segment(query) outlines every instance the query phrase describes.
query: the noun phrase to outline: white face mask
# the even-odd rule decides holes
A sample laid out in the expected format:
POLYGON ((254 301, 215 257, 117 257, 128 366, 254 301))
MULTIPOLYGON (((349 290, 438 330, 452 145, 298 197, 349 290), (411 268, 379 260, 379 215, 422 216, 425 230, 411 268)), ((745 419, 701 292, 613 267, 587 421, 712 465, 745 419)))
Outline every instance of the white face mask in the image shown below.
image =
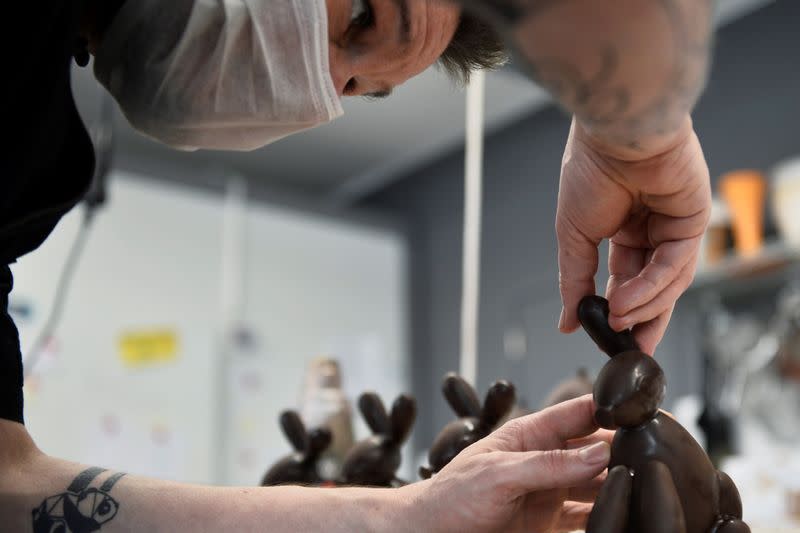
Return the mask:
POLYGON ((330 121, 344 113, 331 77, 328 62, 328 33, 325 0, 127 0, 111 24, 96 55, 94 69, 96 77, 116 99, 131 124, 142 133, 173 147, 189 150, 200 148, 239 150, 255 149, 286 136, 330 121))

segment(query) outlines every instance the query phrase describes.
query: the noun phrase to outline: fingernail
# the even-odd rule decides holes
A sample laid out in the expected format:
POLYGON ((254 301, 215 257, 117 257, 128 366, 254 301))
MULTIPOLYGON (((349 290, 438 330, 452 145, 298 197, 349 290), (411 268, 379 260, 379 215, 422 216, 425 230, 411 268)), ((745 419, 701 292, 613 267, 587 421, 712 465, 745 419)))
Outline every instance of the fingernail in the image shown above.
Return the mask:
POLYGON ((561 330, 564 328, 565 316, 565 311, 563 307, 562 307, 559 319, 558 325, 558 329, 561 330))
POLYGON ((591 465, 595 465, 608 462, 610 458, 610 446, 605 442, 599 442, 580 449, 578 452, 579 457, 586 463, 591 465))

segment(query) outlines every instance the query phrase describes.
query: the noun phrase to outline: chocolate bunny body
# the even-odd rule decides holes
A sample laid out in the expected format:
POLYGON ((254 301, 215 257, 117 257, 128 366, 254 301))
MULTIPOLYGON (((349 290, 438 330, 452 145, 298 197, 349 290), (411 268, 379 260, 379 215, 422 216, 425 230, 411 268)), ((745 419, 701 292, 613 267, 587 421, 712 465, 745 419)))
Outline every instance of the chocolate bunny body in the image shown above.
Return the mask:
POLYGON ((290 410, 282 413, 280 417, 280 423, 284 433, 295 449, 294 452, 281 459, 270 468, 262 479, 261 486, 268 486, 290 484, 315 485, 323 482, 317 471, 317 461, 320 456, 331 443, 332 436, 330 431, 325 428, 317 428, 308 433, 297 412, 290 410))
POLYGON ((729 477, 715 468, 702 448, 678 422, 658 410, 665 394, 666 381, 662 370, 654 358, 640 351, 630 331, 614 332, 608 325, 608 302, 601 297, 587 296, 579 304, 579 318, 584 328, 601 349, 611 357, 598 376, 594 385, 595 419, 601 427, 618 430, 612 442, 608 476, 597 498, 586 529, 586 533, 631 533, 635 532, 682 533, 741 533, 751 531, 742 520, 742 507, 738 491, 729 477))
POLYGON ((352 485, 383 487, 394 487, 407 484, 395 476, 401 461, 400 448, 410 433, 416 414, 416 405, 414 399, 405 395, 399 396, 392 405, 391 413, 387 414, 383 403, 375 393, 363 393, 359 399, 358 405, 364 419, 374 434, 354 445, 345 457, 341 474, 341 484, 352 485))
POLYGON ((442 429, 429 450, 430 467, 420 467, 419 473, 422 478, 426 479, 443 468, 465 448, 487 436, 512 408, 515 402, 515 390, 512 384, 503 380, 493 383, 487 393, 483 408, 481 405, 474 388, 461 377, 453 373, 445 375, 442 389, 445 397, 452 408, 460 418, 451 422, 442 429))

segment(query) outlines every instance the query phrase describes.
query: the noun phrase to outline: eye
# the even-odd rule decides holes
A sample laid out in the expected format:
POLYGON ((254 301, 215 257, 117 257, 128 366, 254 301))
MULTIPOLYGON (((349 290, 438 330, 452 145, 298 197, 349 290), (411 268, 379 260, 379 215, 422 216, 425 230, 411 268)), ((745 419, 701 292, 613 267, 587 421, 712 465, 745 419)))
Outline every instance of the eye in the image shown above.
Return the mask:
POLYGON ((351 28, 356 29, 364 29, 373 26, 375 21, 374 16, 374 11, 370 2, 370 0, 352 0, 351 17, 351 28))

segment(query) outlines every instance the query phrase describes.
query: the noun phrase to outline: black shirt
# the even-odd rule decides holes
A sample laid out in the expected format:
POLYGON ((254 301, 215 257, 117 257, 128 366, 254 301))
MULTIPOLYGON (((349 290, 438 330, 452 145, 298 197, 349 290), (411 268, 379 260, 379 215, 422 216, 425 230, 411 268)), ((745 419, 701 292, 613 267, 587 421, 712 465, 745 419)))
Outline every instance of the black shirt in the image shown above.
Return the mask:
POLYGON ((9 2, 6 22, 15 28, 0 37, 5 44, 3 94, 6 107, 1 124, 5 130, 0 181, 0 418, 23 422, 21 354, 17 330, 8 312, 8 299, 13 283, 9 265, 19 257, 37 248, 52 231, 62 216, 82 198, 91 182, 94 165, 92 144, 79 116, 73 99, 70 81, 72 57, 82 5, 82 0, 24 1, 9 2))

